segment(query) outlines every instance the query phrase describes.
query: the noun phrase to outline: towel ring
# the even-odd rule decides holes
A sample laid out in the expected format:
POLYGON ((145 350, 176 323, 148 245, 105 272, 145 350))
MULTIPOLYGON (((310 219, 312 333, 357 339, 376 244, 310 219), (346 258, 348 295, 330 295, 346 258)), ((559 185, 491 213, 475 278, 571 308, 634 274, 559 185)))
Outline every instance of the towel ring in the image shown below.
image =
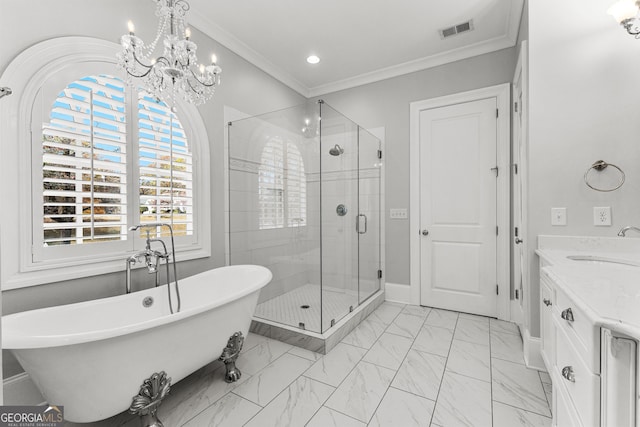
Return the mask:
POLYGON ((620 188, 624 184, 625 180, 625 173, 621 169, 621 168, 613 164, 608 163, 602 160, 598 160, 590 166, 587 170, 584 175, 584 180, 586 185, 590 188, 597 191, 604 192, 608 192, 616 190, 620 188), (620 180, 618 184, 613 188, 607 189, 603 189, 592 186, 589 182, 589 175, 592 170, 595 170, 599 172, 607 168, 609 166, 615 168, 620 174, 620 180))

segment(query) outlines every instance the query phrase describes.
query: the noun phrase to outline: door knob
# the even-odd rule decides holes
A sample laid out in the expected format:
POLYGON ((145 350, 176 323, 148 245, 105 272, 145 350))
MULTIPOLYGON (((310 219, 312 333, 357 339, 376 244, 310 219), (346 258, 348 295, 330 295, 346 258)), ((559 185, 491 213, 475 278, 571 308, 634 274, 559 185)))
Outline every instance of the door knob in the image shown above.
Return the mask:
POLYGON ((423 236, 427 236, 429 233, 429 231, 425 229, 424 230, 423 229, 421 233, 423 236))
POLYGON ((515 243, 518 244, 522 243, 524 241, 518 237, 515 237, 515 243))

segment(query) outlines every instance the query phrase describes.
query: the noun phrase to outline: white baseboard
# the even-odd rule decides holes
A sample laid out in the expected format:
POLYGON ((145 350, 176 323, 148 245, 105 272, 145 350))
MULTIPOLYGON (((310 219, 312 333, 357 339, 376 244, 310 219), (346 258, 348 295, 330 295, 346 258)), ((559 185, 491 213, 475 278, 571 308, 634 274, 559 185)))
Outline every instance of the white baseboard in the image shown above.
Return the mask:
POLYGON ((46 401, 26 372, 24 372, 3 380, 4 398, 3 405, 43 405, 46 401))
POLYGON ((528 368, 535 369, 541 371, 546 371, 545 365, 541 353, 541 339, 536 337, 532 337, 528 329, 524 329, 523 337, 523 348, 525 363, 528 368))
POLYGON ((404 304, 411 304, 411 288, 409 285, 405 285, 386 282, 385 285, 385 300, 404 304))

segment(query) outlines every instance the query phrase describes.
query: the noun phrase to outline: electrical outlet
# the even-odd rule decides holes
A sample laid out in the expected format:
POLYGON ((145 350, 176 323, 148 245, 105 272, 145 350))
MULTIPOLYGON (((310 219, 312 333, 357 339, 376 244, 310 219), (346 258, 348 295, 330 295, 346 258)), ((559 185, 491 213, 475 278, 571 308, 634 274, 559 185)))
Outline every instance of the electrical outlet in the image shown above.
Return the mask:
POLYGON ((407 213, 407 209, 390 209, 390 219, 407 219, 408 217, 407 213))
POLYGON ((611 226, 611 207, 593 207, 594 221, 594 226, 611 226))
POLYGON ((551 225, 554 226, 563 226, 567 225, 567 217, 566 208, 551 208, 551 225))

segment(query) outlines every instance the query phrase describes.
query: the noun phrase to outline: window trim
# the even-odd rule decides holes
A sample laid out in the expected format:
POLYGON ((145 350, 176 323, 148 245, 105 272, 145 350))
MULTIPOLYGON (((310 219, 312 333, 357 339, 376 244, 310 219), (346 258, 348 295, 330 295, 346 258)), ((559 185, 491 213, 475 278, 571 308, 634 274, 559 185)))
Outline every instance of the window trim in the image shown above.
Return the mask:
MULTIPOLYGON (((32 177, 31 111, 35 97, 43 83, 50 74, 61 70, 71 64, 83 62, 103 62, 116 65, 116 54, 121 48, 116 43, 89 37, 62 37, 44 41, 29 48, 13 59, 0 77, 0 86, 9 86, 14 93, 0 102, 0 115, 4 123, 0 130, 0 148, 1 182, 17 184, 3 186, 0 194, 5 208, 0 214, 0 285, 2 290, 6 290, 120 271, 124 270, 127 253, 118 252, 101 255, 99 259, 85 257, 36 263, 32 262, 32 199, 31 195, 32 177)), ((191 141, 194 163, 198 171, 193 184, 198 186, 194 206, 194 222, 198 230, 194 244, 176 250, 177 261, 207 257, 211 256, 210 194, 209 149, 208 138, 204 122, 197 108, 185 102, 177 106, 184 114, 180 117, 191 141)))

